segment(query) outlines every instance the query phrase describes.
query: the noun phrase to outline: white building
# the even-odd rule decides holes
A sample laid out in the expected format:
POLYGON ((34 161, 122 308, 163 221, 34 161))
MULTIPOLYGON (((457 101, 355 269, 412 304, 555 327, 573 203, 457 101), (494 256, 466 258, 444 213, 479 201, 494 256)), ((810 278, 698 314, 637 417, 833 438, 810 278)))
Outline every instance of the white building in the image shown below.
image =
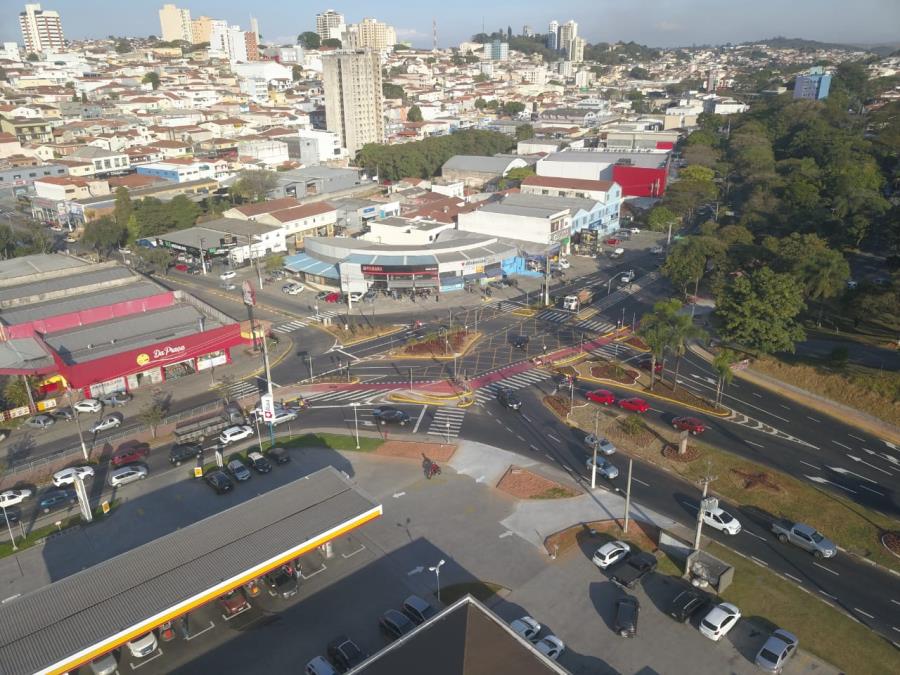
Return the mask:
POLYGON ((59 12, 51 10, 42 10, 40 4, 26 4, 24 11, 19 13, 19 22, 26 52, 38 54, 46 50, 52 50, 61 51, 64 47, 64 39, 59 12))
POLYGON ((267 139, 260 137, 252 137, 250 138, 240 139, 238 143, 238 156, 251 158, 269 167, 275 167, 283 164, 289 160, 288 145, 280 141, 267 139))
POLYGON ((347 157, 347 151, 341 146, 341 140, 338 134, 330 131, 310 129, 299 129, 300 160, 304 165, 311 166, 347 157))
POLYGON ((391 51, 397 42, 395 29, 391 26, 372 18, 365 18, 359 23, 350 25, 342 35, 342 47, 351 49, 368 48, 380 52, 391 51))
POLYGON ((332 39, 341 39, 341 35, 346 31, 346 26, 344 16, 332 9, 328 9, 327 11, 316 15, 316 32, 319 36, 321 40, 332 39))
POLYGON ((568 224, 569 208, 548 207, 528 207, 508 205, 501 202, 493 202, 485 205, 472 212, 461 212, 458 216, 458 230, 539 244, 559 243, 570 236, 572 230, 568 224))
POLYGON ((4 42, 0 51, 0 59, 17 62, 22 60, 22 56, 20 52, 18 44, 15 42, 4 42))

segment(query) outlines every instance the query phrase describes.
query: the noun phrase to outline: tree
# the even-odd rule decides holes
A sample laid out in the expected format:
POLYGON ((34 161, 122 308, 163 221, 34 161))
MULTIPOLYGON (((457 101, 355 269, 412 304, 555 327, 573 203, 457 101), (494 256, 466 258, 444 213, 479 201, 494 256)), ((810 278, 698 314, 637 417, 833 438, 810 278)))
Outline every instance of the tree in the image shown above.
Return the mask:
POLYGON ((827 242, 816 235, 794 233, 780 240, 766 239, 766 246, 777 254, 775 265, 777 270, 792 274, 801 285, 805 297, 815 299, 830 298, 839 294, 845 287, 846 282, 850 275, 849 265, 841 252, 828 247, 827 242))
POLYGON ((682 311, 681 302, 669 318, 670 349, 676 357, 676 364, 673 383, 673 392, 677 390, 681 360, 686 352, 688 341, 695 339, 702 339, 706 337, 706 332, 698 326, 694 324, 693 319, 690 315, 682 311))
POLYGON ((113 249, 118 247, 124 242, 126 235, 125 227, 118 225, 114 219, 106 216, 86 224, 81 242, 87 247, 96 251, 101 258, 105 257, 113 249))
POLYGON ((16 237, 11 227, 5 223, 0 223, 0 259, 6 259, 14 254, 16 246, 16 237))
POLYGON ((340 39, 334 38, 328 38, 321 41, 321 46, 326 48, 341 49, 342 47, 342 43, 340 39))
POLYGON ((297 43, 301 45, 304 49, 311 50, 319 49, 321 45, 321 41, 320 36, 315 32, 307 31, 298 35, 297 39, 297 43))
POLYGON ((487 102, 482 98, 480 97, 475 100, 474 104, 475 108, 479 110, 483 110, 487 105, 487 102))
POLYGON ((679 178, 682 180, 687 180, 705 182, 713 182, 715 176, 715 172, 709 168, 701 166, 693 166, 689 165, 679 171, 679 178))
POLYGON ((129 41, 125 39, 121 39, 116 42, 115 47, 115 51, 120 54, 124 54, 132 52, 132 47, 129 41))
POLYGON ((409 108, 407 115, 407 122, 423 122, 423 116, 421 110, 418 105, 414 105, 409 108))
POLYGON ((27 55, 27 60, 31 62, 36 62, 40 60, 40 58, 37 54, 32 52, 27 55))
POLYGON ((292 66, 292 81, 296 82, 302 79, 304 71, 303 67, 296 64, 292 66))
POLYGON ((116 223, 121 227, 126 227, 134 213, 134 209, 127 188, 123 187, 118 187, 115 192, 115 202, 113 218, 116 223))
POLYGON ((502 108, 502 112, 506 115, 512 117, 519 114, 525 110, 525 104, 518 101, 510 101, 503 104, 502 108))
POLYGON ((535 175, 535 170, 533 166, 527 166, 525 167, 520 167, 512 169, 504 177, 507 182, 514 182, 519 183, 529 176, 535 175))
POLYGON ((652 231, 661 232, 666 231, 669 225, 677 222, 678 216, 665 206, 655 206, 649 213, 647 219, 647 223, 652 231))
POLYGON ((148 274, 163 274, 168 270, 172 263, 173 258, 172 253, 169 249, 160 247, 137 247, 134 252, 132 259, 135 265, 139 270, 148 274))
POLYGON ((284 255, 272 255, 267 257, 265 261, 265 268, 267 272, 272 272, 281 269, 284 265, 284 255))
POLYGON ((157 437, 157 430, 159 425, 165 420, 167 413, 168 405, 164 398, 154 395, 154 399, 141 410, 138 415, 139 419, 150 428, 154 439, 157 437))
POLYGON ((10 376, 5 385, 3 391, 3 397, 6 403, 10 407, 30 407, 35 395, 37 388, 37 378, 30 376, 10 376))
POLYGON ((273 189, 274 189, 278 182, 278 178, 277 174, 271 171, 263 170, 246 170, 239 173, 237 182, 236 180, 231 189, 234 194, 242 198, 254 201, 260 201, 265 198, 266 194, 273 189))
POLYGON ((646 69, 642 67, 636 66, 630 70, 628 75, 631 79, 644 80, 649 80, 653 79, 652 74, 646 69))
POLYGON ((662 273, 681 289, 683 295, 688 295, 688 284, 693 283, 698 284, 704 273, 707 262, 707 251, 699 237, 686 237, 676 243, 667 257, 666 261, 662 268, 662 273))
POLYGON ((485 74, 484 73, 480 73, 476 75, 475 75, 473 79, 474 83, 481 83, 488 82, 490 78, 485 74))
POLYGON ((731 383, 735 374, 731 366, 737 359, 736 353, 728 349, 722 349, 715 356, 712 362, 712 366, 718 375, 715 402, 717 408, 721 403, 724 391, 724 387, 731 383))
POLYGON ((516 127, 515 136, 517 141, 525 141, 533 138, 535 134, 533 126, 530 124, 523 124, 516 127))
POLYGON ((153 71, 146 73, 142 79, 142 83, 150 83, 153 90, 157 90, 160 85, 160 77, 158 73, 153 71))
POLYGON ((391 99, 400 99, 405 103, 407 100, 407 96, 403 87, 389 82, 383 82, 382 86, 383 92, 383 97, 391 99))
POLYGON ((776 273, 768 267, 763 267, 749 275, 741 275, 732 279, 725 285, 717 298, 716 314, 721 319, 720 334, 723 339, 737 343, 764 353, 783 351, 793 352, 795 342, 805 338, 804 330, 795 320, 804 307, 802 287, 792 275, 776 273))
POLYGON ((655 385, 656 373, 656 365, 663 361, 665 353, 670 343, 670 337, 667 319, 666 301, 659 301, 654 306, 654 311, 643 316, 637 333, 646 343, 650 349, 651 361, 650 378, 651 376, 650 390, 652 391, 655 385))

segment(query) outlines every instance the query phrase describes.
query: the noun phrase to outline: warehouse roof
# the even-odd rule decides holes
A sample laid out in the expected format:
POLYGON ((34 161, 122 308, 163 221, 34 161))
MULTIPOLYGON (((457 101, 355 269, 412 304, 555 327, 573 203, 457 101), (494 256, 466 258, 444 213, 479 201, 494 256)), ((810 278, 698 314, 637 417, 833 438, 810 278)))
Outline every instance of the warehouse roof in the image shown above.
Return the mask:
POLYGON ((442 170, 468 171, 501 175, 516 167, 521 167, 527 165, 524 160, 507 156, 502 157, 456 155, 446 161, 443 165, 442 170))
POLYGON ((75 289, 89 290, 91 286, 136 277, 133 273, 125 267, 118 266, 96 267, 91 267, 75 269, 72 274, 65 274, 37 280, 25 279, 20 283, 0 287, 0 303, 7 303, 28 298, 38 298, 46 294, 75 289))
POLYGON ((9 280, 40 273, 87 266, 87 262, 77 258, 58 254, 34 254, 0 261, 0 281, 9 280))
POLYGON ((564 151, 550 154, 541 161, 556 162, 591 163, 606 165, 614 165, 618 163, 644 168, 663 168, 669 156, 669 151, 645 151, 641 152, 621 151, 585 150, 587 151, 564 151))
POLYGON ((16 675, 52 668, 68 671, 233 588, 382 514, 381 506, 357 490, 332 467, 328 467, 63 579, 0 605, 0 673, 16 675))

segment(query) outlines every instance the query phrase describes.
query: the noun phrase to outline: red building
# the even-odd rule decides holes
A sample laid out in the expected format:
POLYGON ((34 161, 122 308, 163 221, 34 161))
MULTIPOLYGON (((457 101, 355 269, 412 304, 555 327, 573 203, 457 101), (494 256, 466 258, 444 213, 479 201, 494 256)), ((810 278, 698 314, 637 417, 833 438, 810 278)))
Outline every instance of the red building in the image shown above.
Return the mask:
POLYGON ((62 255, 39 255, 0 262, 0 374, 21 374, 42 376, 42 389, 47 393, 68 387, 92 397, 174 379, 231 362, 231 349, 245 342, 238 323, 196 299, 177 291, 170 291, 116 263, 91 264, 62 255))

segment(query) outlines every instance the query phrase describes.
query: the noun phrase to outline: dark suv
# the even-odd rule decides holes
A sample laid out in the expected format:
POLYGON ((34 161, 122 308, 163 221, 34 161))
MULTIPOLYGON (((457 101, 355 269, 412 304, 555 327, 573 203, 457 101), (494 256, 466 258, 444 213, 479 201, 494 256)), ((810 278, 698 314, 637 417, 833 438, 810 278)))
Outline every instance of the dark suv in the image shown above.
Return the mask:
POLYGON ((706 607, 709 601, 705 594, 693 588, 686 588, 673 598, 667 610, 667 614, 675 620, 682 623, 686 622, 692 616, 696 614, 706 607))
POLYGON ((74 489, 59 488, 46 491, 39 502, 39 508, 44 514, 64 507, 70 505, 74 505, 77 501, 77 495, 74 489))
POLYGON ((501 405, 513 410, 519 410, 522 406, 522 402, 514 392, 507 388, 500 388, 497 393, 497 398, 501 405))
POLYGON ((633 589, 643 577, 655 570, 658 563, 657 559, 652 553, 642 552, 628 558, 612 567, 610 577, 612 581, 626 588, 633 589))
POLYGON ((203 452, 203 447, 198 443, 192 441, 187 443, 177 443, 172 446, 169 453, 169 461, 178 467, 182 462, 201 457, 203 452))
POLYGON ((343 672, 349 670, 364 661, 367 657, 365 653, 351 640, 345 636, 340 636, 329 643, 327 647, 327 655, 338 668, 343 672))
POLYGON ((530 339, 527 335, 515 335, 510 338, 510 341, 513 347, 519 349, 526 349, 529 343, 530 339))
POLYGON ((404 426, 409 422, 410 418, 408 414, 398 409, 388 406, 380 406, 373 409, 372 414, 376 421, 383 425, 390 423, 395 423, 404 426))
POLYGON ((616 613, 614 623, 614 629, 621 637, 634 638, 637 632, 638 619, 640 607, 639 602, 636 598, 630 596, 626 596, 616 601, 616 613))

